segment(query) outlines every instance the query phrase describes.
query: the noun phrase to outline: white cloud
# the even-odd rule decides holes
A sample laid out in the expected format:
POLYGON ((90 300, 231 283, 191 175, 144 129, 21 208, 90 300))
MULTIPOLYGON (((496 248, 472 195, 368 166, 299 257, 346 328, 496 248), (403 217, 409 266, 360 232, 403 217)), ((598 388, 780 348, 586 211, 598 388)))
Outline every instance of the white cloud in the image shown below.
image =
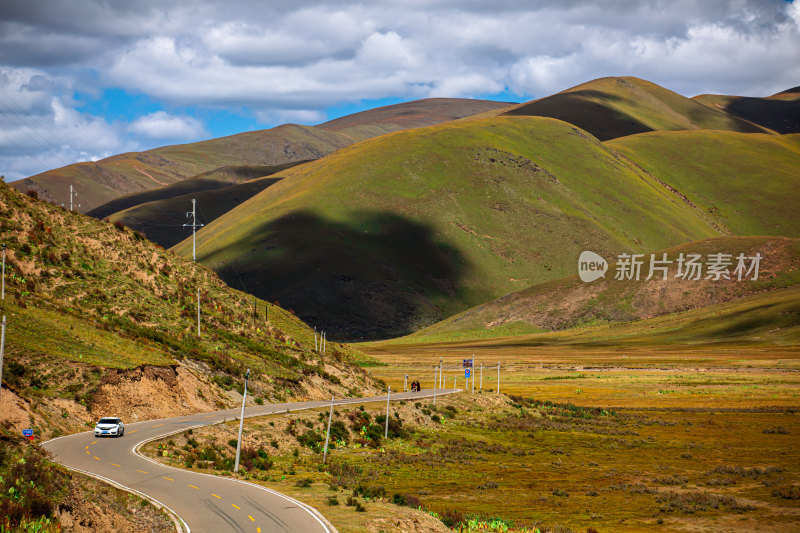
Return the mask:
POLYGON ((203 136, 206 132, 201 122, 195 118, 183 116, 184 117, 171 115, 163 111, 157 111, 139 118, 132 122, 129 128, 131 132, 155 140, 163 140, 178 139, 182 141, 195 140, 203 136))
POLYGON ((293 123, 305 125, 312 125, 321 123, 325 121, 326 117, 325 113, 319 110, 297 109, 282 110, 261 110, 256 112, 257 119, 263 124, 278 124, 293 123))
MULTIPOLYGON (((151 145, 158 140, 190 141, 204 134, 203 124, 191 116, 195 109, 214 111, 231 106, 267 124, 282 121, 309 123, 324 121, 328 107, 367 99, 443 96, 471 97, 501 92, 507 87, 524 99, 544 96, 601 76, 635 75, 689 96, 704 92, 750 95, 767 95, 800 84, 800 4, 761 0, 704 0, 587 2, 575 0, 495 0, 491 3, 450 0, 410 0, 402 2, 354 2, 347 0, 298 0, 289 4, 251 0, 173 4, 152 0, 131 0, 125 3, 45 0, 5 5, 0 20, 0 155, 17 151, 10 139, 27 150, 39 150, 40 159, 98 154, 151 145), (124 123, 87 114, 71 101, 73 91, 102 95, 105 88, 114 88, 167 105, 175 114, 156 113, 124 123), (14 127, 15 114, 48 145, 48 152, 33 142, 24 127, 14 127)), ((27 169, 32 157, 20 152, 27 169)))

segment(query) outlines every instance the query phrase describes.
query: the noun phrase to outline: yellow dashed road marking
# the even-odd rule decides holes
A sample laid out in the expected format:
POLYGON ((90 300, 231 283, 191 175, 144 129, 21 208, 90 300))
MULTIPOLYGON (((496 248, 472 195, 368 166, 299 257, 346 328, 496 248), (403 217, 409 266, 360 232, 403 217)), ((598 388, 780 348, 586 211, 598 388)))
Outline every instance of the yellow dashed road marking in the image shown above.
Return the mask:
POLYGON ((88 444, 85 448, 87 451, 89 448, 88 444))
POLYGON ((121 465, 113 463, 109 463, 113 466, 117 467, 121 467, 121 465))
POLYGON ((257 527, 257 533, 261 533, 261 531, 260 527, 257 527))
POLYGON ((152 426, 154 428, 163 426, 165 424, 160 424, 152 426))
POLYGON ((255 520, 252 516, 248 515, 248 518, 253 522, 255 522, 255 520))
POLYGON ((213 493, 211 494, 214 498, 215 497, 219 499, 223 499, 221 497, 213 493))
POLYGON ((164 479, 169 481, 173 481, 175 480, 164 476, 161 477, 164 479))
POLYGON ((100 461, 100 458, 96 456, 92 457, 96 460, 100 461))
POLYGON ((148 472, 137 469, 136 471, 142 473, 147 474, 148 472))
POLYGON ((90 444, 93 445, 97 443, 97 441, 94 441, 90 444))
POLYGON ((133 430, 128 433, 134 433, 138 431, 139 430, 133 430))
POLYGON ((231 504, 232 506, 238 510, 242 509, 241 508, 235 504, 231 504))
POLYGON ((199 490, 199 487, 189 484, 188 485, 188 486, 194 489, 199 490))
POLYGON ((89 454, 90 454, 90 450, 89 452, 88 450, 84 453, 89 454))

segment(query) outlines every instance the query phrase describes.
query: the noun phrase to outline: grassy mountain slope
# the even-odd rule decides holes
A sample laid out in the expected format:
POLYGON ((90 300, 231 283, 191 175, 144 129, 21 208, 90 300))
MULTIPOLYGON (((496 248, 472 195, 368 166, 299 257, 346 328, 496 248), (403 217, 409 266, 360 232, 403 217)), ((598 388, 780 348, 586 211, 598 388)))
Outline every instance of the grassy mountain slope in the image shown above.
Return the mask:
POLYGON ((472 335, 437 335, 400 339, 374 344, 377 350, 391 350, 391 346, 402 343, 433 347, 447 345, 468 347, 474 350, 490 347, 559 347, 584 348, 613 347, 619 350, 638 348, 659 349, 674 347, 708 347, 716 349, 724 347, 742 348, 751 347, 770 350, 778 347, 796 349, 800 346, 800 287, 794 286, 757 294, 722 303, 632 322, 615 323, 572 328, 563 331, 534 333, 519 331, 496 337, 472 335))
POLYGON ((714 109, 719 109, 748 121, 782 134, 800 133, 800 86, 765 98, 705 94, 693 97, 694 100, 714 109))
POLYGON ((31 399, 36 431, 44 435, 63 428, 64 420, 53 420, 44 405, 66 412, 65 420, 90 419, 107 409, 119 409, 124 402, 126 417, 146 416, 158 401, 137 388, 137 383, 170 383, 164 394, 186 393, 170 399, 180 405, 164 405, 165 414, 172 409, 213 408, 215 400, 226 406, 230 399, 219 398, 220 389, 236 388, 245 367, 253 370, 253 394, 275 399, 291 394, 317 396, 327 389, 339 390, 339 396, 357 382, 372 387, 347 361, 356 353, 344 346, 333 344, 324 360, 313 352, 313 330, 287 311, 227 287, 212 271, 177 257, 128 230, 34 200, 4 184, 0 186, 0 231, 7 246, 6 312, 8 320, 4 381, 19 401, 12 401, 9 391, 4 391, 4 416, 31 399), (202 305, 202 338, 196 338, 196 296, 199 288, 202 305), (119 396, 128 390, 132 397, 119 396))
POLYGON ((189 177, 226 166, 273 166, 318 158, 361 139, 397 130, 424 126, 507 105, 502 103, 461 99, 429 99, 375 109, 335 120, 318 127, 301 126, 289 124, 270 129, 243 133, 226 137, 188 144, 169 146, 146 151, 116 155, 97 162, 77 163, 14 182, 14 186, 24 192, 31 189, 37 190, 41 198, 58 203, 68 203, 70 183, 75 186, 80 195, 80 212, 87 212, 120 196, 166 186, 189 177))
POLYGON ((69 184, 73 184, 80 195, 81 212, 87 212, 122 195, 165 186, 195 175, 222 167, 247 165, 270 166, 318 158, 352 142, 349 138, 335 132, 306 126, 284 125, 272 129, 250 132, 189 144, 169 146, 146 151, 118 155, 96 162, 79 163, 46 172, 12 183, 19 191, 36 190, 44 200, 68 203, 69 184))
MULTIPOLYGON (((720 234, 705 211, 687 204, 679 196, 592 137, 566 123, 549 118, 508 116, 458 122, 386 135, 351 146, 320 160, 276 174, 282 180, 213 222, 198 233, 198 260, 229 278, 239 274, 254 293, 292 307, 307 320, 346 338, 406 333, 491 298, 539 282, 573 273, 575 257, 588 245, 601 252, 650 250, 720 234)), ((174 248, 181 255, 191 254, 190 239, 174 248)))
MULTIPOLYGON (((749 258, 760 252, 762 257, 758 279, 712 279, 688 280, 676 278, 677 264, 673 262, 668 279, 664 281, 659 273, 647 282, 649 255, 645 259, 641 280, 615 280, 616 263, 610 264, 605 278, 589 283, 582 282, 576 275, 533 286, 482 304, 409 336, 390 343, 421 343, 462 341, 582 327, 593 324, 629 322, 709 307, 695 316, 714 317, 711 307, 759 294, 778 292, 780 301, 796 298, 800 279, 800 240, 780 237, 720 237, 681 245, 654 253, 658 259, 666 252, 668 260, 676 261, 680 254, 698 253, 705 258, 712 253, 744 254, 749 258)), ((787 320, 778 316, 783 309, 783 302, 774 310, 776 328, 787 320)), ((649 322, 638 325, 639 331, 649 335, 649 322)), ((800 318, 794 314, 795 326, 800 327, 800 318)), ((635 332, 637 327, 632 324, 625 332, 635 332)))
POLYGON ((396 131, 433 125, 465 117, 487 112, 500 110, 509 107, 511 103, 493 101, 449 98, 430 98, 410 102, 380 107, 346 116, 322 124, 318 127, 342 133, 356 140, 363 140, 396 131))
POLYGON ((181 226, 189 221, 185 214, 191 210, 191 200, 196 198, 197 223, 207 224, 254 196, 266 188, 276 183, 282 178, 268 176, 262 177, 225 187, 194 192, 166 199, 150 201, 112 214, 107 219, 111 222, 120 222, 132 229, 143 232, 148 239, 166 248, 174 246, 191 234, 191 228, 181 226))
POLYGON ((740 235, 771 235, 800 236, 800 222, 797 217, 797 207, 800 203, 800 190, 797 186, 800 166, 800 134, 782 136, 706 131, 680 131, 676 132, 652 132, 609 141, 608 146, 632 159, 644 169, 686 197, 686 201, 703 208, 725 232, 740 235))
POLYGON ((230 186, 261 177, 268 176, 302 162, 303 161, 274 166, 255 166, 251 165, 222 167, 190 177, 166 186, 128 194, 110 201, 86 213, 96 218, 102 219, 114 214, 145 203, 171 199, 177 197, 226 188, 230 186))
POLYGON ((520 105, 506 112, 510 115, 523 115, 553 117, 573 124, 589 132, 601 140, 606 140, 649 131, 700 129, 724 130, 750 133, 767 131, 759 126, 715 108, 710 108, 650 82, 632 77, 614 77, 597 79, 544 98, 520 105))

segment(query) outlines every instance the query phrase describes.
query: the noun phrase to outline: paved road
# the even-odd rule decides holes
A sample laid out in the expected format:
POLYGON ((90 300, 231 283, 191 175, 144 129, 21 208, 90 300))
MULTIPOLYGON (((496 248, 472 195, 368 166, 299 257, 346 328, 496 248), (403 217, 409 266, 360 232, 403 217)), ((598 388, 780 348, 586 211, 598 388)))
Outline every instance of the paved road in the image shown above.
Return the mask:
MULTIPOLYGON (((240 408, 221 411, 126 424, 124 437, 96 439, 92 431, 61 437, 45 442, 43 446, 54 454, 55 460, 68 468, 86 473, 128 490, 139 493, 172 511, 175 516, 178 527, 193 533, 217 533, 226 532, 253 533, 272 532, 333 533, 337 530, 314 508, 272 490, 253 484, 233 479, 187 471, 162 465, 138 454, 137 448, 151 440, 191 428, 239 418, 240 408)), ((329 406, 330 402, 314 401, 249 407, 245 410, 245 418, 329 406)), ((391 394, 391 400, 413 399, 432 396, 432 389, 414 393, 391 394)), ((386 395, 377 397, 337 400, 334 405, 386 401, 386 395)), ((451 389, 437 391, 437 395, 457 392, 451 389)))

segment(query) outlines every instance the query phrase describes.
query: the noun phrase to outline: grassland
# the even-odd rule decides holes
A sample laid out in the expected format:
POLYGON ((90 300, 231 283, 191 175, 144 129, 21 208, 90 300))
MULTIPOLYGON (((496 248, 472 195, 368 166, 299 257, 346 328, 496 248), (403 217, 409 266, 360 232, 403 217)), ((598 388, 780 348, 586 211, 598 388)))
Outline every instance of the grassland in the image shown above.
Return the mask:
POLYGON ((632 77, 609 77, 591 81, 550 96, 520 105, 505 113, 510 114, 552 117, 571 123, 589 132, 602 141, 650 131, 690 130, 697 129, 722 130, 749 133, 770 131, 765 128, 716 107, 708 107, 699 102, 682 96, 650 82, 632 77))
MULTIPOLYGON (((427 402, 393 404, 390 439, 382 439, 385 404, 335 409, 333 446, 327 467, 321 464, 319 435, 324 432, 327 414, 325 410, 252 420, 245 429, 245 445, 256 459, 240 476, 316 505, 341 531, 373 531, 380 522, 384 531, 426 531, 398 519, 420 516, 404 506, 426 510, 457 531, 489 530, 492 523, 501 531, 583 531, 592 526, 599 531, 752 531, 792 531, 797 515, 798 453, 792 443, 800 427, 797 417, 799 378, 785 373, 778 381, 769 369, 755 369, 745 377, 733 367, 701 375, 676 367, 673 372, 637 372, 630 368, 604 372, 548 368, 518 372, 533 380, 525 385, 528 398, 491 393, 488 378, 483 393, 439 397, 436 406, 427 402), (662 404, 661 398, 683 388, 717 390, 717 404, 662 404), (604 404, 614 398, 608 386, 588 401, 575 389, 590 389, 593 381, 610 379, 633 402, 613 409, 604 404), (748 407, 752 391, 765 387, 776 397, 770 406, 748 407), (662 392, 640 400, 637 393, 646 386, 662 392), (548 401, 564 393, 585 402, 548 401), (380 431, 370 431, 375 422, 380 431)), ((228 476, 233 450, 227 443, 236 436, 237 426, 229 423, 165 439, 145 451, 171 464, 228 476)), ((392 370, 405 367, 403 357, 373 371, 393 380, 392 370)), ((504 380, 515 372, 503 369, 504 380)))
POLYGON ((797 285, 764 292, 725 303, 649 319, 490 339, 457 330, 445 341, 447 332, 359 346, 384 364, 370 370, 394 388, 403 386, 404 378, 422 380, 423 387, 432 387, 434 366, 442 359, 447 387, 456 384, 470 393, 460 361, 475 357, 476 395, 464 394, 455 419, 444 424, 446 429, 430 433, 418 449, 396 448, 393 462, 354 454, 347 459, 368 469, 386 485, 387 493, 420 490, 420 460, 424 466, 425 501, 434 508, 505 517, 519 524, 537 520, 546 525, 560 524, 577 531, 591 526, 600 531, 791 531, 797 527, 800 478, 793 440, 799 430, 797 415, 800 404, 800 297, 797 285), (530 399, 512 398, 510 414, 498 406, 479 413, 480 399, 508 394, 530 399), (435 461, 422 459, 439 445, 435 461), (486 446, 496 446, 500 453, 489 455, 486 446), (390 475, 380 476, 382 464, 390 475))

